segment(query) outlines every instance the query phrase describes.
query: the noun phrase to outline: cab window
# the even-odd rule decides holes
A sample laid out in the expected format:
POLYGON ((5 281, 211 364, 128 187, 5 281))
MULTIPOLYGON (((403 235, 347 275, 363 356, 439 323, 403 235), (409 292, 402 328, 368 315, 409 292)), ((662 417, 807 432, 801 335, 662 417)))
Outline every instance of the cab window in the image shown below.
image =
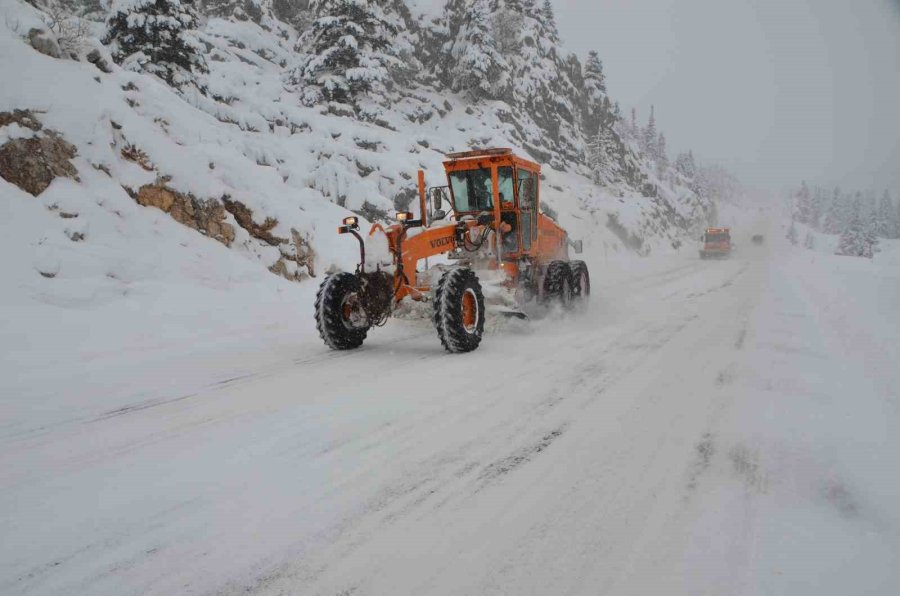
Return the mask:
POLYGON ((530 250, 532 242, 536 235, 536 218, 534 212, 534 208, 536 201, 536 193, 537 181, 535 175, 530 171, 523 169, 518 169, 518 180, 519 200, 521 216, 522 246, 525 251, 530 250))
POLYGON ((535 204, 537 184, 533 173, 524 169, 519 169, 518 174, 519 193, 520 207, 528 209, 532 209, 535 204))
POLYGON ((491 170, 487 169, 474 169, 470 170, 453 172, 449 175, 455 210, 459 213, 490 210, 493 208, 491 170))
POLYGON ((499 200, 502 208, 512 208, 514 205, 514 191, 513 168, 508 166, 498 167, 498 178, 499 200))

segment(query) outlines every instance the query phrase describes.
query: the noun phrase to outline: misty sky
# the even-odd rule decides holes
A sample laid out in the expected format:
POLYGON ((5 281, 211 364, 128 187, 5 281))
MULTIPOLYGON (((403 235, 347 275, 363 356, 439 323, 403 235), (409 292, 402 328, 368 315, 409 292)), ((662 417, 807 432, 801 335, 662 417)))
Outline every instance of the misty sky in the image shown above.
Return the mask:
POLYGON ((604 60, 611 95, 625 106, 637 106, 640 120, 646 120, 650 104, 656 104, 658 121, 673 151, 691 146, 700 157, 727 165, 748 183, 779 188, 802 179, 849 188, 886 188, 900 192, 900 0, 552 0, 565 47, 582 55, 595 48, 604 60))

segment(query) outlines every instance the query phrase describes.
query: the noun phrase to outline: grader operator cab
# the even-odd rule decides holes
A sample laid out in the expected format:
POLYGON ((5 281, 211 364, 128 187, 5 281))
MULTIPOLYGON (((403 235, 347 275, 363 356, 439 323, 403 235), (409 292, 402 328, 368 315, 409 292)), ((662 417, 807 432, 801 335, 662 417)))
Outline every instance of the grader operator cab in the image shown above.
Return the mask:
POLYGON ((422 171, 418 171, 419 218, 408 212, 397 213, 397 223, 386 227, 374 223, 365 239, 359 232, 357 217, 346 217, 337 232, 355 236, 360 245, 360 262, 354 273, 342 272, 328 276, 319 287, 315 305, 317 328, 324 342, 334 350, 359 348, 371 328, 385 323, 401 299, 433 302, 432 320, 444 348, 450 352, 468 352, 479 347, 485 323, 485 299, 478 273, 500 280, 499 284, 513 296, 517 307, 511 313, 523 317, 522 307, 531 300, 571 308, 586 301, 590 293, 590 277, 584 261, 569 261, 569 248, 580 254, 581 241, 572 242, 565 231, 540 210, 540 165, 512 154, 511 149, 486 149, 449 154, 444 164, 447 184, 427 189, 422 171), (429 267, 427 258, 445 254, 450 263, 429 267), (443 207, 449 202, 450 214, 443 207))

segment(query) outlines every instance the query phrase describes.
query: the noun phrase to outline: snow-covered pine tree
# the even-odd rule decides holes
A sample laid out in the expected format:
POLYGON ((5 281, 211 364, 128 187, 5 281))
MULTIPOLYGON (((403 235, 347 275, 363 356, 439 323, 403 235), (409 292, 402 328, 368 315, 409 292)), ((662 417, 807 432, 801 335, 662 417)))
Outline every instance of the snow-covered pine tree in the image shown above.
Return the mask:
POLYGON ((483 99, 497 99, 508 95, 509 79, 509 66, 497 46, 496 41, 490 29, 490 0, 472 0, 465 8, 459 31, 449 50, 452 67, 450 71, 450 86, 454 92, 466 92, 472 100, 483 99))
POLYGON ((894 209, 889 192, 885 190, 879 202, 876 215, 876 233, 883 238, 892 238, 896 237, 893 223, 894 209))
POLYGON ((311 24, 311 0, 272 0, 271 3, 273 14, 280 20, 295 26, 300 31, 305 30, 307 26, 311 24))
POLYGON ((877 239, 867 228, 861 216, 861 199, 858 192, 849 205, 849 221, 841 234, 835 254, 840 255, 873 258, 877 239))
POLYGON ((584 116, 588 109, 586 85, 584 68, 580 60, 576 54, 570 53, 566 58, 564 62, 565 70, 564 76, 571 83, 573 90, 573 95, 572 100, 575 113, 580 120, 582 128, 584 130, 584 116))
POLYGON ((900 238, 900 196, 894 205, 893 224, 894 238, 900 238))
POLYGON ((651 106, 650 114, 647 125, 642 132, 641 139, 641 149, 648 159, 657 160, 657 150, 656 146, 658 137, 658 133, 656 125, 655 112, 655 107, 651 106))
POLYGON ((837 186, 833 191, 824 214, 821 226, 822 231, 829 234, 837 234, 841 232, 844 226, 843 213, 843 207, 844 199, 840 190, 837 186))
POLYGON ((552 45, 550 47, 554 51, 559 46, 560 40, 557 26, 555 18, 555 14, 550 0, 544 0, 541 10, 542 21, 545 27, 548 39, 552 45))
POLYGON ((596 51, 590 51, 584 67, 584 76, 585 110, 582 117, 584 131, 588 138, 592 138, 599 133, 601 125, 607 116, 604 104, 604 100, 608 101, 606 85, 602 62, 596 51))
POLYGON ((536 7, 534 0, 494 0, 499 11, 517 16, 522 24, 518 33, 519 50, 516 54, 505 56, 511 67, 512 79, 512 93, 508 101, 517 112, 518 127, 524 146, 535 155, 562 169, 566 168, 568 163, 584 157, 583 136, 578 132, 579 116, 576 109, 581 91, 575 88, 568 76, 564 61, 560 56, 555 21, 536 7), (560 161, 553 160, 557 156, 562 157, 560 161))
MULTIPOLYGON (((493 13, 491 24, 494 37, 498 49, 504 57, 516 55, 520 51, 522 42, 521 35, 524 18, 519 7, 518 11, 507 3, 498 5, 493 13)), ((464 4, 464 0, 448 0, 447 9, 457 2, 464 4)))
POLYGON ((676 169, 684 176, 688 178, 693 178, 696 174, 697 170, 696 165, 692 151, 682 152, 677 156, 675 164, 676 169))
POLYGON ((790 241, 792 245, 797 245, 798 237, 798 230, 797 230, 795 221, 792 217, 791 223, 788 229, 786 234, 786 238, 790 241))
POLYGON ((827 196, 826 191, 821 187, 817 186, 813 189, 811 203, 811 209, 809 225, 818 230, 825 210, 827 206, 827 196))
POLYGON ((401 66, 400 54, 409 50, 400 31, 404 24, 388 2, 376 0, 316 0, 313 4, 316 17, 311 28, 298 42, 297 49, 301 54, 301 59, 288 75, 288 81, 300 90, 302 103, 310 106, 322 103, 331 103, 339 110, 354 109, 364 117, 374 116, 378 110, 371 105, 361 106, 362 100, 367 97, 376 105, 385 103, 394 83, 394 74, 401 66))
POLYGON ((813 219, 813 214, 812 195, 806 182, 804 180, 794 196, 794 218, 801 223, 810 224, 813 219))
POLYGON ((191 83, 203 92, 204 86, 197 81, 194 73, 204 73, 208 70, 202 53, 203 49, 196 36, 199 16, 187 0, 114 0, 107 22, 107 30, 103 42, 111 47, 111 52, 115 62, 130 70, 147 72, 158 76, 172 86, 181 89, 191 83))
POLYGON ((667 153, 666 140, 665 135, 660 131, 656 144, 657 162, 658 171, 661 173, 665 171, 669 166, 669 161, 667 153))
POLYGON ((243 11, 243 6, 246 0, 201 0, 198 4, 199 11, 203 14, 215 17, 227 18, 233 16, 238 11, 243 11))
POLYGON ((811 250, 815 248, 815 239, 812 232, 807 232, 807 233, 804 239, 804 247, 811 250))

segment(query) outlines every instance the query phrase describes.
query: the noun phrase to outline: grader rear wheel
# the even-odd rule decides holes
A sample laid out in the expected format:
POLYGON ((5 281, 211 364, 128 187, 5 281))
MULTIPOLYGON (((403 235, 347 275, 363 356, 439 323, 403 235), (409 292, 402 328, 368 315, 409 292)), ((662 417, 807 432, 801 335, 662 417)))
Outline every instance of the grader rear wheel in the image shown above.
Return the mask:
POLYGON ((477 348, 482 338, 485 321, 484 297, 477 277, 471 269, 461 268, 448 270, 441 278, 435 291, 433 321, 442 344, 446 350, 452 353, 468 352, 477 348))
POLYGON ((555 304, 559 304, 565 308, 569 307, 572 297, 572 273, 568 263, 564 261, 551 261, 547 267, 543 282, 543 299, 546 304, 551 306, 555 304))
POLYGON ((583 305, 587 303, 591 291, 590 282, 590 277, 586 263, 579 260, 569 262, 569 264, 572 280, 572 300, 575 305, 583 305))

